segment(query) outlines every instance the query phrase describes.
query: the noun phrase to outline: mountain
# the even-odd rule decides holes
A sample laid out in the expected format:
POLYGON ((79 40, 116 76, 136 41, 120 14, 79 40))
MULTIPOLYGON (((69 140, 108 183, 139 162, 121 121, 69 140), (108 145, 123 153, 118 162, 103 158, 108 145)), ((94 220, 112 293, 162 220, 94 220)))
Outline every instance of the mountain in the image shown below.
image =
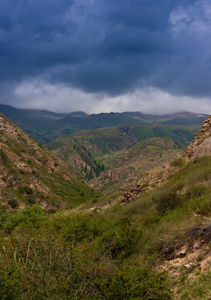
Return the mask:
POLYGON ((107 168, 99 176, 89 181, 89 182, 95 189, 100 190, 104 194, 108 194, 110 195, 116 192, 123 192, 128 189, 128 187, 140 178, 141 174, 145 174, 158 167, 168 162, 181 156, 183 151, 178 146, 173 140, 167 137, 159 137, 155 138, 150 138, 138 143, 134 146, 126 150, 118 151, 114 152, 101 156, 97 159, 107 168))
MULTIPOLYGON (((184 299, 209 300, 211 295, 211 156, 209 151, 211 125, 209 116, 203 123, 201 132, 196 134, 193 143, 184 151, 184 157, 177 157, 164 164, 160 161, 156 169, 147 171, 136 169, 139 181, 133 184, 128 192, 122 192, 94 198, 88 191, 83 197, 91 199, 86 203, 79 202, 74 208, 59 209, 52 215, 38 205, 29 205, 22 209, 5 209, 5 205, 0 207, 0 299, 115 299, 180 300, 184 299)), ((16 156, 26 164, 23 156, 29 153, 34 167, 37 165, 45 171, 43 176, 49 176, 56 181, 59 177, 54 177, 57 171, 47 162, 55 157, 32 141, 7 120, 3 118, 1 140, 1 174, 6 171, 11 177, 20 169, 16 156), (36 151, 47 156, 43 159, 36 151), (33 146, 37 150, 31 153, 33 146), (20 138, 29 139, 23 142, 20 138)), ((177 144, 169 138, 152 138, 119 153, 126 164, 128 155, 138 164, 140 151, 145 157, 152 149, 166 151, 177 150, 177 144)), ((102 159, 115 167, 120 167, 121 161, 114 157, 119 151, 107 153, 102 159)), ((24 182, 29 178, 33 188, 33 178, 26 168, 24 182)), ((11 187, 16 179, 12 177, 12 183, 7 185, 6 193, 11 187)), ((31 190, 25 187, 23 197, 31 190)), ((61 167, 66 173, 65 164, 61 163, 61 167)), ((52 190, 58 196, 58 190, 52 190)), ((159 160, 155 153, 154 160, 159 160)), ((71 177, 71 173, 65 174, 71 177)), ((18 177, 23 174, 19 172, 18 177)))
MULTIPOLYGON (((128 184, 132 180, 136 180, 135 175, 138 171, 137 167, 143 163, 142 172, 148 163, 147 171, 150 166, 156 166, 152 162, 154 159, 153 155, 160 157, 157 161, 158 164, 174 157, 181 151, 162 151, 168 147, 177 149, 185 147, 193 139, 195 126, 161 125, 142 125, 100 128, 79 131, 69 136, 54 140, 44 146, 71 166, 79 174, 85 179, 89 180, 99 176, 104 169, 109 169, 109 172, 105 172, 105 177, 102 181, 108 183, 115 178, 108 174, 129 174, 125 184, 121 183, 122 187, 128 184), (120 168, 126 167, 124 171, 116 169, 115 163, 110 163, 110 161, 114 162, 115 160, 119 162, 120 168), (139 153, 136 161, 135 157, 135 153, 139 153), (125 166, 131 165, 131 169, 125 166), (142 149, 144 144, 146 150, 142 149), (158 145, 158 149, 154 148, 158 145), (133 166, 135 164, 135 171, 133 166), (147 150, 147 145, 149 146, 147 150)), ((99 186, 96 179, 94 185, 99 186)), ((116 185, 119 184, 117 180, 116 185)))
POLYGON ((75 112, 67 114, 59 114, 43 110, 19 109, 9 106, 1 104, 0 107, 0 112, 10 119, 15 123, 23 130, 38 142, 44 144, 50 141, 58 138, 65 137, 80 130, 89 129, 94 129, 108 127, 129 127, 135 125, 148 125, 152 124, 177 125, 183 126, 192 125, 192 126, 201 124, 206 115, 186 112, 178 114, 158 116, 148 115, 138 112, 110 113, 104 113, 88 115, 82 112, 75 112))
POLYGON ((83 117, 78 117, 74 115, 68 115, 55 121, 55 122, 50 130, 45 132, 44 138, 50 141, 58 138, 67 136, 75 133, 81 130, 90 130, 111 127, 127 127, 145 125, 154 125, 152 124, 160 125, 160 124, 185 126, 190 125, 200 125, 202 121, 207 116, 202 114, 188 113, 179 114, 175 115, 167 116, 157 116, 145 115, 139 112, 125 112, 123 113, 102 113, 98 114, 86 115, 83 117))
MULTIPOLYGON (((113 190, 120 190, 126 188, 129 184, 137 179, 137 174, 148 171, 158 165, 176 157, 182 153, 182 151, 176 143, 172 139, 167 137, 146 139, 143 141, 136 144, 132 147, 128 148, 129 143, 127 144, 128 140, 119 135, 115 140, 107 138, 104 143, 104 150, 108 140, 108 146, 110 150, 106 155, 99 151, 99 143, 91 145, 89 148, 84 141, 77 142, 75 137, 71 138, 71 137, 64 138, 53 141, 46 145, 47 148, 73 168, 75 171, 96 188, 105 190, 107 186, 113 190), (113 140, 117 148, 117 149, 123 147, 124 150, 114 151, 114 145, 112 146, 113 140), (97 150, 100 152, 92 154, 87 148, 97 150)), ((99 137, 102 142, 105 135, 103 134, 99 137)), ((97 133, 95 136, 95 141, 97 141, 97 133)), ((112 132, 116 132, 113 128, 112 132)))
POLYGON ((51 142, 44 146, 61 159, 67 164, 71 166, 77 174, 84 178, 87 181, 95 177, 100 175, 100 173, 105 169, 104 165, 98 163, 94 157, 88 149, 80 143, 76 142, 74 138, 69 137, 67 138, 62 138, 51 142))
POLYGON ((133 192, 134 186, 138 187, 144 186, 144 189, 140 189, 138 192, 133 195, 133 193, 128 192, 129 198, 126 196, 123 200, 124 204, 128 204, 128 200, 132 201, 134 195, 135 199, 139 193, 144 193, 156 187, 161 186, 167 182, 175 172, 178 172, 178 168, 184 167, 184 165, 187 160, 191 160, 196 162, 198 158, 202 157, 205 161, 207 155, 209 160, 211 153, 211 116, 208 116, 203 122, 201 127, 202 127, 200 131, 196 133, 192 142, 184 149, 183 154, 184 161, 181 156, 182 155, 177 154, 177 157, 173 160, 166 161, 166 164, 161 164, 157 169, 150 168, 148 173, 144 174, 143 170, 142 173, 140 182, 136 182, 131 188, 133 192))
POLYGON ((49 209, 55 209, 68 206, 72 206, 89 200, 89 195, 95 199, 97 193, 87 185, 69 168, 65 165, 66 164, 48 151, 40 146, 8 119, 4 115, 0 114, 0 188, 0 200, 1 206, 5 206, 11 208, 22 208, 28 205, 37 203, 49 209))

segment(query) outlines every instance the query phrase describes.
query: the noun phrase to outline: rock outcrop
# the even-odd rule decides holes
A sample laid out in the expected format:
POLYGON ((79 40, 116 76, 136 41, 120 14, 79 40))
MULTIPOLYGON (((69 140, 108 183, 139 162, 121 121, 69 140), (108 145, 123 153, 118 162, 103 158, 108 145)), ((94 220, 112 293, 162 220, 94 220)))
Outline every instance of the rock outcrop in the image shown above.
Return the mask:
POLYGON ((141 191, 140 186, 140 184, 138 183, 136 183, 131 186, 130 191, 126 192, 128 191, 125 192, 124 197, 122 201, 121 205, 128 205, 131 201, 132 203, 133 199, 139 196, 141 191))
POLYGON ((188 147, 186 147, 184 152, 183 157, 187 158, 188 159, 195 159, 196 157, 200 157, 204 155, 211 155, 211 116, 208 116, 204 121, 202 125, 202 129, 195 135, 194 139, 188 147))

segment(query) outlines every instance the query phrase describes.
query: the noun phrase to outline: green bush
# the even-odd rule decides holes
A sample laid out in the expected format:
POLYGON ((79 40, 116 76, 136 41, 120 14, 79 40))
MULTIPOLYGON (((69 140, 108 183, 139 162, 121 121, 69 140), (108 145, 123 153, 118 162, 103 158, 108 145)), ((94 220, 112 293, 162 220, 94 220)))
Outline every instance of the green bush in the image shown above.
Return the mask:
POLYGON ((24 209, 16 213, 9 216, 5 224, 4 223, 4 228, 7 233, 11 233, 14 229, 16 227, 21 225, 27 227, 31 227, 38 228, 41 222, 45 221, 48 217, 48 216, 44 210, 44 208, 38 205, 34 205, 32 206, 28 206, 24 209))
POLYGON ((34 196, 28 196, 26 199, 29 205, 33 205, 37 203, 36 202, 34 198, 32 197, 34 196))
POLYGON ((202 185, 194 186, 195 185, 188 187, 187 191, 186 191, 184 196, 185 196, 186 199, 194 198, 195 197, 199 197, 205 193, 206 191, 206 187, 202 185))
POLYGON ((5 152, 1 149, 0 150, 0 154, 2 162, 6 167, 10 167, 11 163, 11 162, 5 152))
POLYGON ((179 205, 182 203, 183 198, 179 192, 181 188, 181 186, 169 187, 168 185, 168 190, 166 187, 166 189, 162 191, 161 195, 159 195, 159 198, 155 200, 157 205, 157 209, 160 213, 164 213, 168 210, 170 210, 174 209, 179 205))
POLYGON ((10 206, 10 207, 14 209, 19 207, 18 201, 16 199, 12 199, 8 201, 8 203, 10 206))
POLYGON ((145 261, 132 260, 119 264, 114 261, 103 258, 97 261, 89 242, 83 243, 73 251, 71 246, 63 241, 58 235, 56 236, 48 231, 43 230, 44 227, 37 231, 33 229, 21 230, 17 232, 18 236, 13 236, 10 245, 8 240, 5 248, 0 247, 1 251, 0 272, 0 280, 1 288, 0 293, 1 299, 105 299, 109 300, 118 299, 145 299, 151 300, 162 299, 164 300, 171 299, 171 294, 166 274, 155 272, 145 261))
POLYGON ((99 244, 102 251, 113 258, 125 258, 138 251, 140 242, 142 237, 142 233, 137 226, 137 224, 129 217, 123 217, 123 218, 116 220, 112 227, 102 235, 101 239, 99 240, 99 244))
POLYGON ((22 185, 18 187, 18 192, 21 194, 27 194, 28 195, 33 194, 33 190, 28 186, 26 185, 22 186, 22 185))

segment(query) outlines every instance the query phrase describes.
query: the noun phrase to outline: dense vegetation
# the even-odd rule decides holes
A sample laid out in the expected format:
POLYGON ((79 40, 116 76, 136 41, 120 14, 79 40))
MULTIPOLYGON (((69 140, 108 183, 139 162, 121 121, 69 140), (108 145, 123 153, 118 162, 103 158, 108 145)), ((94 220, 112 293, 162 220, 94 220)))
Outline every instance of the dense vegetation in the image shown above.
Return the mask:
POLYGON ((0 299, 165 299, 209 299, 210 293, 210 270, 200 275, 200 269, 194 264, 196 279, 188 278, 187 270, 181 268, 179 277, 175 279, 170 278, 166 271, 162 271, 160 267, 165 257, 165 248, 180 243, 187 243, 189 238, 187 233, 194 227, 198 227, 206 223, 211 213, 211 157, 202 157, 190 162, 180 159, 171 162, 177 171, 165 185, 143 195, 126 207, 120 205, 109 197, 103 199, 94 205, 84 206, 75 211, 66 210, 50 214, 38 205, 28 205, 24 210, 18 211, 14 210, 9 212, 2 207, 0 214, 0 230, 1 234, 0 245, 0 299), (187 286, 191 287, 195 286, 187 292, 187 286))
MULTIPOLYGON (((99 175, 104 168, 104 164, 123 174, 120 178, 130 184, 129 172, 134 173, 142 180, 139 194, 124 206, 123 193, 113 182, 107 184, 113 185, 114 190, 105 187, 108 192, 103 195, 91 188, 60 160, 48 151, 34 142, 17 127, 1 115, 0 120, 0 200, 0 299, 157 299, 211 299, 210 270, 211 228, 210 224, 211 206, 211 156, 205 156, 191 160, 178 157, 179 149, 193 134, 197 126, 193 125, 191 117, 187 120, 185 115, 184 126, 169 126, 169 118, 162 121, 168 125, 140 125, 81 131, 65 139, 58 139, 47 145, 51 150, 62 149, 60 154, 78 164, 85 178, 90 179, 92 174, 99 175), (158 170, 151 171, 156 162, 159 165, 172 155, 168 152, 174 153, 175 159, 158 170), (187 263, 176 264, 185 256, 187 263), (141 161, 143 169, 136 166, 141 161), (153 176, 156 181, 150 181, 153 176)), ((58 120, 58 115, 45 112, 38 112, 42 122, 53 125, 56 121, 62 133, 71 134, 75 129, 66 123, 74 118, 83 118, 91 121, 86 115, 79 113, 58 120)), ((130 113, 123 117, 138 118, 143 122, 143 117, 138 113, 130 113)), ((205 137, 210 137, 208 121, 199 135, 206 133, 205 137)), ((109 122, 122 122, 122 115, 115 121, 115 114, 109 114, 109 122)), ((99 116, 92 115, 92 119, 100 122, 99 116)), ((102 114, 102 124, 108 115, 102 114)), ((107 173, 111 175, 111 170, 105 170, 102 176, 107 173)), ((37 112, 29 112, 36 118, 37 112)), ((145 122, 151 119, 147 116, 145 122)), ((179 122, 176 117, 173 122, 179 122)), ((26 116, 22 110, 22 117, 26 116)))

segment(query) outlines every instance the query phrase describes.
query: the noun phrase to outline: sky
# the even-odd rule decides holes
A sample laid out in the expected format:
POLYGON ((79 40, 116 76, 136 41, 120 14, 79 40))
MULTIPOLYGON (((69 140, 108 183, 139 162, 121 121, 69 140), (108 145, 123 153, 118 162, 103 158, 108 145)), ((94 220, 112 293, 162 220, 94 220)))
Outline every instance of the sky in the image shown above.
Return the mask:
POLYGON ((69 0, 0 0, 0 103, 22 108, 46 109, 51 111, 62 112, 83 111, 89 113, 135 111, 154 114, 174 113, 184 111, 188 111, 211 114, 211 0, 205 0, 69 0))

